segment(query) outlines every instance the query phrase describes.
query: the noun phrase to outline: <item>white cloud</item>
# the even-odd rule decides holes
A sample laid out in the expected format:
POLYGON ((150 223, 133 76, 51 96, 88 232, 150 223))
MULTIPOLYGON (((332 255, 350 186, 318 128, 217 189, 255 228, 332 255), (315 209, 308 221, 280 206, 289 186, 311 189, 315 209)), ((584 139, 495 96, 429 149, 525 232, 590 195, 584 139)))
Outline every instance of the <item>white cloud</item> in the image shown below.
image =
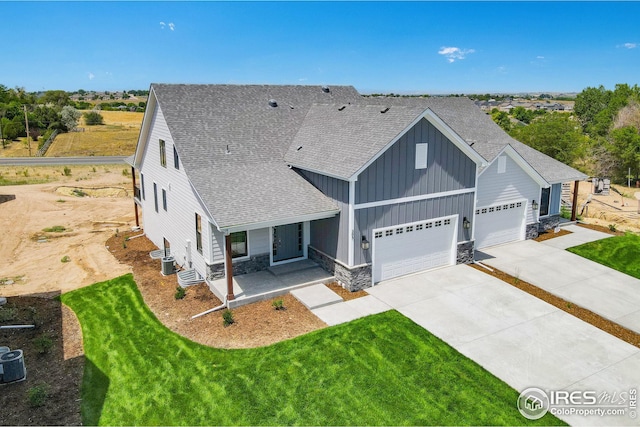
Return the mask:
POLYGON ((541 60, 545 59, 545 57, 540 55, 536 57, 536 59, 541 60))
POLYGON ((461 60, 465 59, 467 55, 475 52, 475 49, 463 49, 456 47, 442 47, 437 53, 444 56, 450 64, 457 60, 461 60))
POLYGON ((303 81, 307 81, 309 79, 306 77, 302 77, 304 78, 299 78, 298 81, 303 82, 303 81))
POLYGON ((163 21, 160 21, 159 23, 161 30, 163 30, 167 27, 172 31, 176 30, 175 29, 175 24, 172 22, 168 23, 168 24, 163 21))
POLYGON ((637 47, 639 45, 636 43, 625 43, 623 46, 628 49, 633 49, 637 47))
POLYGON ((95 77, 95 75, 93 73, 89 72, 88 71, 88 76, 89 80, 93 80, 95 77))

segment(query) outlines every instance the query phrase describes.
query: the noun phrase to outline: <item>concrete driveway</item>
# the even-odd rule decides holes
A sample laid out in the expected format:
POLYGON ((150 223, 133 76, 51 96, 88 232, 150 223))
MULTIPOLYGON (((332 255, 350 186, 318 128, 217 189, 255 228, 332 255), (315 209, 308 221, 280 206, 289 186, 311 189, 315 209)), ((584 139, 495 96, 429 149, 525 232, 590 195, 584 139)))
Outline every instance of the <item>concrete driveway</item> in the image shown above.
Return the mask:
POLYGON ((501 270, 532 284, 564 299, 588 309, 623 326, 640 333, 640 280, 568 252, 566 248, 592 241, 611 237, 611 235, 573 225, 567 227, 571 234, 540 242, 528 240, 502 245, 477 252, 476 258, 483 263, 501 270))
MULTIPOLYGON (((640 350, 540 300, 489 275, 465 265, 458 265, 383 282, 367 290, 369 294, 397 310, 454 347, 460 352, 478 363, 518 391, 531 387, 537 387, 547 390, 594 390, 598 392, 616 393, 625 392, 640 385, 640 350)), ((627 416, 586 417, 573 415, 560 417, 571 424, 590 425, 638 425, 638 421, 627 416)))

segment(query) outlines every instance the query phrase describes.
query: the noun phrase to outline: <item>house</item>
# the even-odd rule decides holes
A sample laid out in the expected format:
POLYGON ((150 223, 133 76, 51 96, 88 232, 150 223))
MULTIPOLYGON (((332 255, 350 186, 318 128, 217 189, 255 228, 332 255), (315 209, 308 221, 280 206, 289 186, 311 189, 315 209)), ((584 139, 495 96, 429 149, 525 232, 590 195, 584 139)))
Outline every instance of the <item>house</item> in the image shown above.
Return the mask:
POLYGON ((538 230, 558 225, 562 183, 586 179, 585 175, 511 138, 471 101, 464 98, 363 97, 351 86, 192 85, 152 84, 135 155, 129 160, 133 169, 136 215, 140 206, 146 235, 160 248, 170 251, 178 264, 200 281, 227 278, 227 299, 234 299, 232 277, 308 258, 332 273, 347 289, 356 290, 404 274, 473 260, 474 249, 537 236, 538 230))

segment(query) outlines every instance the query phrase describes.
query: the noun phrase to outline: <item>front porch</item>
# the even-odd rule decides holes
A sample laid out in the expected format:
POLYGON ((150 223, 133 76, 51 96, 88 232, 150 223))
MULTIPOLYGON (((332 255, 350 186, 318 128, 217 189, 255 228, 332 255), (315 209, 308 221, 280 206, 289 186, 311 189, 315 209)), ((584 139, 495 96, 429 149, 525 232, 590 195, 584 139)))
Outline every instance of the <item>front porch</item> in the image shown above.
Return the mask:
MULTIPOLYGON (((233 287, 235 299, 228 302, 228 307, 232 308, 286 294, 292 290, 319 283, 328 283, 335 281, 335 277, 310 260, 306 259, 299 261, 273 266, 263 271, 233 276, 233 287)), ((227 282, 226 278, 207 281, 211 290, 222 302, 227 292, 227 282)))

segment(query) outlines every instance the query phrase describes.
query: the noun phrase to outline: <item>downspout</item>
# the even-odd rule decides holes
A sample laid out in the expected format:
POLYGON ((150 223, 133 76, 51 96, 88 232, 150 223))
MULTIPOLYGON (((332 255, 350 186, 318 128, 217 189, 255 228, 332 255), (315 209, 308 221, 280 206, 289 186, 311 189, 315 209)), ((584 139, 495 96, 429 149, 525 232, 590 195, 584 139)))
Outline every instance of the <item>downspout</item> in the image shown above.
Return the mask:
MULTIPOLYGON (((131 166, 132 180, 134 196, 135 199, 136 184, 135 167, 131 166)), ((134 201, 135 217, 135 221, 136 227, 139 227, 139 217, 138 206, 135 200, 134 201)))
POLYGON ((202 316, 219 310, 227 307, 228 302, 227 299, 227 295, 225 295, 223 303, 219 306, 212 308, 201 313, 195 315, 190 318, 194 319, 202 316))

